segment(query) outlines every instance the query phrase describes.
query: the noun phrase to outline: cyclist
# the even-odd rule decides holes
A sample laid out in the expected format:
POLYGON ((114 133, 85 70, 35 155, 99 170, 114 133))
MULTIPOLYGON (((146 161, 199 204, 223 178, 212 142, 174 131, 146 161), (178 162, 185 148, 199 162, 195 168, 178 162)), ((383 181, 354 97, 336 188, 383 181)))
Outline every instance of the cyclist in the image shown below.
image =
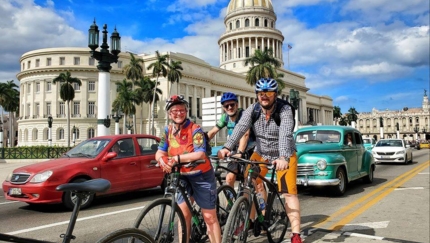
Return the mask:
MULTIPOLYGON (((232 134, 222 149, 218 153, 218 157, 223 158, 230 155, 232 150, 242 136, 252 127, 256 135, 256 147, 250 159, 251 160, 276 164, 276 174, 278 182, 278 190, 284 194, 288 217, 291 223, 292 231, 291 243, 301 243, 300 232, 300 208, 297 193, 296 179, 297 175, 297 160, 295 143, 293 138, 294 120, 292 110, 290 106, 284 105, 280 111, 279 115, 281 120, 279 126, 275 122, 273 114, 276 110, 278 87, 276 80, 269 78, 262 78, 257 81, 255 90, 261 109, 261 113, 257 120, 253 124, 252 117, 256 103, 245 110, 239 122, 236 126, 232 134)), ((257 178, 257 191, 264 195, 264 186, 261 181, 257 178)), ((260 167, 260 175, 264 176, 267 172, 267 167, 260 167)))
MULTIPOLYGON (((207 228, 207 233, 211 243, 221 243, 221 231, 216 212, 216 199, 217 195, 215 174, 211 163, 209 159, 206 155, 205 140, 204 134, 202 129, 187 118, 188 108, 188 103, 183 96, 173 95, 166 103, 166 109, 173 124, 165 127, 155 158, 164 172, 170 173, 173 165, 176 163, 187 163, 193 161, 204 159, 205 163, 200 164, 193 168, 187 168, 181 167, 181 183, 185 184, 191 200, 196 202, 201 209, 207 228)), ((183 197, 179 195, 178 203, 186 219, 187 233, 189 240, 191 225, 191 213, 185 202, 183 197)))
MULTIPOLYGON (((238 100, 237 96, 233 93, 229 92, 225 92, 221 98, 221 104, 225 112, 221 117, 217 123, 208 133, 209 140, 212 139, 222 128, 227 127, 228 138, 232 133, 234 128, 242 115, 243 109, 238 107, 238 100)), ((252 138, 249 137, 250 133, 250 129, 245 134, 240 140, 239 145, 236 150, 239 157, 245 154, 249 155, 252 151, 255 145, 255 143, 252 138)), ((234 188, 234 184, 236 177, 234 173, 227 173, 226 178, 226 183, 234 188)), ((237 163, 229 163, 227 167, 231 170, 237 173, 238 171, 237 163)))

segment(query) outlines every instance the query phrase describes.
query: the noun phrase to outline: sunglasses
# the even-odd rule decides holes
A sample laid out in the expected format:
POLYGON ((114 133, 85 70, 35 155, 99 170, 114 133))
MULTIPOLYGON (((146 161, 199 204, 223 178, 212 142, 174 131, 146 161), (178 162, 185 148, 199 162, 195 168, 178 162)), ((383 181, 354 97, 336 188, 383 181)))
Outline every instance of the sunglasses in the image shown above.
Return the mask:
POLYGON ((233 108, 237 105, 234 103, 229 104, 224 105, 222 106, 226 109, 229 109, 229 107, 233 108))
POLYGON ((258 92, 257 95, 258 97, 262 97, 264 96, 268 97, 272 97, 274 96, 276 92, 272 91, 267 91, 265 92, 258 92))

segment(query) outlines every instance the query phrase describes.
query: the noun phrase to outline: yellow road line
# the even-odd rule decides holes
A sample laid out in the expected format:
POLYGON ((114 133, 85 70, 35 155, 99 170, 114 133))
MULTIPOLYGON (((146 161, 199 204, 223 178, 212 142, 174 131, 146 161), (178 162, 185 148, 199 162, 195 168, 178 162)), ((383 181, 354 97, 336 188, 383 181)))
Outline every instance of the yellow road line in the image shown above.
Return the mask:
POLYGON ((384 184, 377 188, 360 198, 347 205, 331 215, 327 218, 319 222, 312 227, 315 228, 323 228, 323 226, 331 221, 335 218, 344 213, 348 211, 367 200, 376 194, 379 193, 387 188, 400 181, 412 174, 416 175, 418 171, 422 170, 426 167, 429 166, 429 160, 421 165, 416 167, 413 169, 399 176, 395 179, 385 184, 384 184))

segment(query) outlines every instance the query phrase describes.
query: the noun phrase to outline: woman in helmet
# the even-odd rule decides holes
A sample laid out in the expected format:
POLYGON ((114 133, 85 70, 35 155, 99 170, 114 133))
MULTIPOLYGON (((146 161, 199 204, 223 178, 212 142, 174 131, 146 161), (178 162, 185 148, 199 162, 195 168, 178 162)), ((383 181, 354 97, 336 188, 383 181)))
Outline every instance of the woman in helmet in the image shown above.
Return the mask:
MULTIPOLYGON (((294 122, 293 109, 288 105, 280 105, 283 103, 277 101, 278 87, 276 80, 269 78, 262 78, 257 81, 255 91, 258 99, 258 103, 261 107, 258 118, 253 122, 252 117, 257 103, 252 105, 245 110, 239 122, 236 126, 232 134, 222 149, 218 153, 218 157, 223 158, 229 155, 242 136, 252 127, 256 135, 256 147, 250 159, 252 160, 276 164, 276 174, 278 181, 278 190, 283 193, 285 199, 286 207, 293 235, 291 239, 291 243, 301 243, 300 232, 300 208, 297 193, 296 179, 297 177, 297 160, 295 143, 293 138, 294 122), (279 125, 275 122, 274 112, 281 119, 279 125), (276 106, 279 106, 278 110, 276 106)), ((257 178, 257 191, 265 195, 264 188, 257 178)), ((267 168, 261 167, 260 175, 264 176, 267 172, 267 168)))
MULTIPOLYGON (((185 183, 191 199, 195 201, 202 211, 207 228, 209 238, 212 243, 221 243, 221 232, 216 213, 216 183, 214 171, 211 163, 206 154, 206 144, 203 131, 199 125, 193 123, 187 118, 188 110, 188 103, 183 96, 173 95, 166 103, 166 110, 173 124, 165 127, 158 149, 156 153, 155 157, 163 171, 170 173, 174 163, 187 163, 198 160, 204 159, 206 162, 193 168, 181 168, 181 180, 185 183)), ((178 203, 186 219, 187 229, 187 235, 190 235, 191 219, 191 213, 182 196, 179 196, 178 203)))

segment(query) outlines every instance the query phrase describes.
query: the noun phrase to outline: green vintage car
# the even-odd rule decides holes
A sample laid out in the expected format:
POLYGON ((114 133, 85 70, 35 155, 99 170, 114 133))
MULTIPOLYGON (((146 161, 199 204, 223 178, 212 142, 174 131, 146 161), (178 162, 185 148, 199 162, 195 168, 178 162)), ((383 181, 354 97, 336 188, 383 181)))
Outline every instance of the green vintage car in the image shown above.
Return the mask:
POLYGON ((363 144, 366 149, 368 150, 372 150, 376 143, 375 139, 373 138, 363 137, 363 143, 365 144, 363 144))
POLYGON ((298 161, 297 186, 303 186, 328 187, 334 195, 339 196, 345 193, 348 183, 355 180, 362 179, 367 183, 373 183, 375 164, 372 153, 364 147, 362 135, 358 130, 351 127, 341 126, 312 126, 302 128, 296 131, 294 137, 296 142, 298 161), (349 135, 352 140, 347 140, 349 135))

